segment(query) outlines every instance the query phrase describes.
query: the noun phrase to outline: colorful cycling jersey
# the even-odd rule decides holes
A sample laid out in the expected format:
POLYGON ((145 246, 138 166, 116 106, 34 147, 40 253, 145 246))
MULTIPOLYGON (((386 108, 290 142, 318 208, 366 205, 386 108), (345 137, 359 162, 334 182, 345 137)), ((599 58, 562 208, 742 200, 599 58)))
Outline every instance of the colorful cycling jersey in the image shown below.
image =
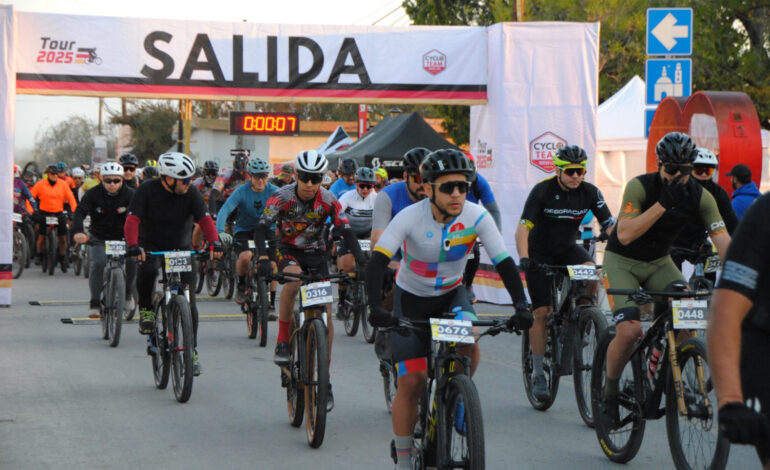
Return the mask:
POLYGON ((236 188, 244 183, 244 176, 231 168, 228 168, 221 171, 214 184, 213 188, 223 195, 223 198, 226 199, 231 195, 236 188))
POLYGON ((380 230, 384 230, 391 220, 403 209, 413 204, 413 202, 409 195, 406 183, 403 181, 386 186, 383 190, 379 192, 375 202, 372 225, 372 229, 380 230))
POLYGON ((470 190, 467 194, 466 199, 467 201, 476 203, 482 205, 486 205, 496 201, 490 185, 486 179, 481 175, 477 173, 476 178, 472 184, 470 190))
POLYGON ((531 191, 525 203, 520 222, 529 228, 529 251, 552 255, 567 253, 574 246, 578 228, 582 220, 589 211, 594 213, 603 229, 606 229, 615 222, 599 189, 591 183, 583 182, 578 188, 568 191, 561 188, 555 176, 539 182, 531 191))
POLYGON ((42 211, 53 213, 59 213, 63 211, 65 202, 69 204, 70 209, 74 211, 77 207, 77 203, 69 186, 64 180, 59 179, 52 185, 48 179, 41 179, 32 187, 31 192, 32 196, 40 201, 38 207, 42 211))
POLYGON ((31 203, 34 210, 35 204, 33 197, 28 188, 21 178, 14 178, 13 193, 13 212, 21 214, 27 214, 28 212, 24 201, 27 201, 31 203))
POLYGON ((326 219, 330 218, 331 223, 337 227, 349 228, 349 225, 336 198, 326 188, 320 187, 314 199, 305 202, 297 196, 296 189, 297 183, 293 183, 280 188, 274 192, 268 200, 259 222, 262 225, 271 226, 276 223, 281 242, 302 250, 325 249, 326 245, 322 235, 326 219))
POLYGON ((200 177, 195 179, 192 183, 193 186, 197 188, 203 197, 207 205, 208 205, 210 193, 214 186, 215 185, 207 185, 205 179, 202 177, 200 177))
POLYGON ((374 190, 365 198, 361 197, 357 190, 353 190, 345 193, 338 199, 342 210, 349 221, 351 227, 356 236, 360 238, 368 237, 371 234, 373 211, 377 194, 374 190))
POLYGON ((504 241, 491 216, 483 207, 473 203, 464 204, 461 213, 447 224, 440 224, 434 219, 430 201, 425 199, 402 210, 389 224, 378 241, 375 250, 390 258, 400 247, 404 254, 396 278, 397 285, 402 289, 415 295, 432 297, 440 295, 451 289, 461 285, 467 259, 478 237, 481 240, 494 266, 510 256, 505 247, 504 241))
POLYGON ((227 219, 233 210, 238 210, 238 214, 236 218, 235 233, 248 232, 252 232, 257 228, 264 209, 269 199, 279 188, 269 183, 267 183, 263 191, 257 192, 252 190, 251 184, 244 184, 237 188, 222 206, 217 215, 216 223, 217 231, 221 233, 225 231, 227 219))

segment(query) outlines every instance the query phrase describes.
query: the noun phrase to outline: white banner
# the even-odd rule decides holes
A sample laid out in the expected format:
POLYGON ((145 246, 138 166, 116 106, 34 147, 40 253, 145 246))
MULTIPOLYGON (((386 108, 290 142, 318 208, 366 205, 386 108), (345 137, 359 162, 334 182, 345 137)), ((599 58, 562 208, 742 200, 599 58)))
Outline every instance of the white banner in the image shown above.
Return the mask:
MULTIPOLYGON (((561 146, 575 144, 584 148, 590 157, 588 175, 592 178, 596 143, 598 84, 599 23, 504 23, 488 27, 488 105, 471 107, 471 149, 481 173, 490 182, 502 214, 503 235, 510 253, 518 263, 514 234, 529 190, 538 182, 553 175, 552 155, 561 146)), ((482 249, 482 264, 474 282, 474 293, 481 300, 497 303, 510 303, 511 299, 482 249)))
POLYGON ((274 25, 63 15, 17 12, 18 36, 16 57, 18 93, 43 94, 211 99, 226 100, 344 102, 483 104, 486 100, 486 27, 411 26, 407 27, 274 25))
POLYGON ((0 193, 0 256, 0 306, 10 305, 11 301, 12 266, 12 249, 13 179, 14 147, 15 115, 15 98, 14 35, 14 15, 13 6, 3 5, 0 9, 0 72, 0 188, 4 188, 0 193))

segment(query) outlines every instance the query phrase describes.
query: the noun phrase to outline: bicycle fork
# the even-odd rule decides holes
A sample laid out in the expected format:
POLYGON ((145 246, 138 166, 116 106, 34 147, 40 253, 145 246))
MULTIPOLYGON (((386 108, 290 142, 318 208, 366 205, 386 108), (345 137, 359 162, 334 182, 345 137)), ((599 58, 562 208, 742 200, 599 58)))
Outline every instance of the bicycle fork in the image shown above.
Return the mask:
MULTIPOLYGON (((678 361, 676 337, 674 330, 670 330, 666 333, 669 344, 669 361, 671 365, 675 391, 677 399, 677 403, 680 416, 688 416, 688 411, 684 395, 684 389, 682 379, 682 373, 680 365, 678 361)), ((705 388, 706 379, 702 362, 700 357, 696 357, 696 371, 699 393, 703 398, 705 407, 710 408, 709 400, 705 388)))

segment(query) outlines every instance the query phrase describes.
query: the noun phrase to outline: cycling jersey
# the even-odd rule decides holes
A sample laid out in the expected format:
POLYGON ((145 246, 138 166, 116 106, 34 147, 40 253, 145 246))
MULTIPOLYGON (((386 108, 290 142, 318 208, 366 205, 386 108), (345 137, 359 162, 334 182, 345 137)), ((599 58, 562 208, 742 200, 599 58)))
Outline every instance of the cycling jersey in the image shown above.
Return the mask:
POLYGON ((520 224, 525 225, 529 228, 529 251, 553 255, 565 253, 574 247, 578 229, 582 220, 589 211, 594 212, 603 230, 615 223, 599 189, 591 183, 584 182, 577 188, 569 191, 562 189, 556 175, 538 183, 529 194, 522 213, 520 224))
POLYGON ((73 216, 73 233, 84 233, 83 220, 90 215, 91 223, 89 230, 92 237, 98 240, 122 240, 124 236, 124 226, 127 215, 128 208, 135 191, 127 186, 123 185, 118 193, 113 195, 108 194, 103 185, 98 185, 85 193, 73 216))
POLYGON ((244 232, 251 233, 256 229, 268 200, 278 189, 274 185, 267 183, 264 190, 260 192, 256 192, 252 189, 251 184, 244 184, 237 188, 222 206, 217 215, 217 219, 216 223, 218 232, 224 232, 227 219, 232 212, 237 209, 237 213, 235 229, 236 234, 244 232))
POLYGON ((236 188, 244 183, 244 175, 231 168, 228 168, 221 171, 214 184, 212 189, 217 191, 226 199, 234 192, 236 188))
POLYGON ((344 178, 340 177, 333 183, 329 190, 336 198, 340 197, 348 191, 355 190, 356 186, 355 182, 352 184, 347 184, 344 180, 344 178))
POLYGON ((494 265, 509 257, 502 237, 489 213, 482 207, 476 204, 463 204, 462 212, 448 223, 442 224, 434 220, 430 201, 425 199, 402 210, 389 224, 378 241, 375 250, 389 258, 400 248, 404 254, 396 279, 396 284, 402 289, 413 294, 428 297, 440 295, 460 285, 468 255, 472 250, 477 238, 482 241, 487 252, 494 265))
POLYGON ((379 192, 375 202, 373 214, 372 229, 380 230, 384 230, 390 221, 403 209, 413 204, 406 185, 407 183, 403 181, 386 186, 383 190, 379 192))
POLYGON ((198 189, 208 206, 210 192, 213 188, 213 184, 211 185, 207 184, 203 177, 200 177, 193 180, 192 185, 198 189))
POLYGON ((29 202, 32 206, 33 210, 36 210, 34 199, 29 189, 21 178, 14 178, 13 191, 13 212, 21 214, 26 214, 28 213, 25 201, 29 202))
POLYGON ((377 194, 374 190, 363 199, 356 189, 355 190, 347 192, 340 197, 339 201, 341 208, 349 222, 352 229, 358 238, 364 238, 369 237, 372 227, 372 223, 373 211, 377 194))
POLYGON ((31 192, 32 196, 40 201, 39 208, 42 211, 52 213, 61 213, 64 209, 64 204, 68 203, 70 208, 74 211, 77 207, 77 203, 69 186, 64 180, 57 178, 57 182, 52 185, 48 179, 43 179, 39 181, 32 187, 31 192))
POLYGON ((326 189, 320 187, 314 198, 309 201, 304 201, 298 197, 296 191, 297 183, 293 183, 280 188, 274 192, 268 200, 259 222, 260 226, 269 227, 277 223, 281 243, 303 250, 323 250, 326 246, 325 241, 322 236, 324 225, 327 217, 331 217, 331 223, 335 226, 349 229, 349 225, 336 198, 326 189))

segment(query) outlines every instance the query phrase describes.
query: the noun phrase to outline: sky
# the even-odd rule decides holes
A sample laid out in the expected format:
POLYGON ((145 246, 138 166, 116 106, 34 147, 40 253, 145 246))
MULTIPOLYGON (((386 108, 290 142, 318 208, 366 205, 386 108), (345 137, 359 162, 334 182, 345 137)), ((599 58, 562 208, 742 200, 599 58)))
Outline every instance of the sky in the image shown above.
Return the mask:
MULTIPOLYGON (((132 0, 128 2, 113 0, 4 0, 3 4, 12 4, 17 11, 106 16, 237 22, 245 21, 252 22, 293 24, 400 25, 409 24, 409 18, 401 7, 402 0, 284 0, 275 1, 255 0, 216 0, 214 9, 211 2, 170 0, 132 0)), ((30 159, 36 135, 51 126, 73 115, 82 115, 96 122, 98 117, 98 98, 53 97, 34 95, 17 95, 15 144, 16 160, 24 162, 30 159)), ((120 110, 120 99, 105 99, 105 105, 113 110, 120 110)))

